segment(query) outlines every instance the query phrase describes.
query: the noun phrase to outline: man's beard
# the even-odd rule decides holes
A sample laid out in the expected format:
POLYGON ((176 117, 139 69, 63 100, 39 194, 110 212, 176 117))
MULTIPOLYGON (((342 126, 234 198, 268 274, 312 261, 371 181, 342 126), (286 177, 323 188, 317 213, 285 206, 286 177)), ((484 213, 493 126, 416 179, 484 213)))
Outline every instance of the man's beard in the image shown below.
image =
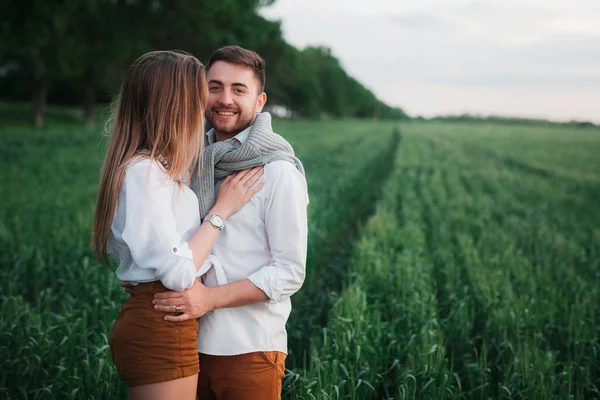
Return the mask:
POLYGON ((248 127, 252 122, 255 116, 254 113, 245 114, 237 110, 217 109, 220 111, 226 111, 239 112, 236 114, 237 120, 236 124, 231 125, 219 124, 215 117, 219 117, 215 110, 211 110, 211 112, 207 113, 206 117, 212 128, 216 131, 222 134, 233 137, 248 127))

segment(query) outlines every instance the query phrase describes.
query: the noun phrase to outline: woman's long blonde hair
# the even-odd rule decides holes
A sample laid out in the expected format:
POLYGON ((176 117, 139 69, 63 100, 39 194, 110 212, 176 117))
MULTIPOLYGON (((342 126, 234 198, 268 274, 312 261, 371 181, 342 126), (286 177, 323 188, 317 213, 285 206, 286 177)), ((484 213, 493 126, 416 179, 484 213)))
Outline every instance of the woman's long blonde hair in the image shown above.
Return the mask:
POLYGON ((168 165, 167 172, 172 179, 181 184, 180 178, 192 172, 203 146, 203 135, 204 113, 208 95, 204 67, 194 56, 176 51, 155 51, 143 55, 130 66, 122 83, 118 99, 112 117, 113 127, 101 172, 97 205, 93 228, 91 246, 98 260, 108 264, 107 243, 127 167, 133 158, 145 153, 147 157, 153 160, 159 157, 163 164, 168 165))

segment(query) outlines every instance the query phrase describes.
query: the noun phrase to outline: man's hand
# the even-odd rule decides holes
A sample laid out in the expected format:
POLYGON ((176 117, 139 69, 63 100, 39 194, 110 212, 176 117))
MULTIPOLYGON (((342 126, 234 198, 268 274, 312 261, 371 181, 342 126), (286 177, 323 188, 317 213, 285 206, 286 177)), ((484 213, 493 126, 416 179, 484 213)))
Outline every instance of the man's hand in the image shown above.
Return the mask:
POLYGON ((126 292, 130 294, 130 295, 134 293, 132 291, 133 285, 128 281, 120 281, 120 285, 124 290, 126 292))
POLYGON ((212 303, 212 296, 211 289, 202 284, 199 280, 196 280, 193 286, 181 292, 167 292, 155 294, 153 302, 155 310, 165 312, 175 313, 176 312, 182 312, 183 314, 176 316, 168 315, 163 319, 173 322, 180 322, 201 317, 208 312, 213 310, 212 303))

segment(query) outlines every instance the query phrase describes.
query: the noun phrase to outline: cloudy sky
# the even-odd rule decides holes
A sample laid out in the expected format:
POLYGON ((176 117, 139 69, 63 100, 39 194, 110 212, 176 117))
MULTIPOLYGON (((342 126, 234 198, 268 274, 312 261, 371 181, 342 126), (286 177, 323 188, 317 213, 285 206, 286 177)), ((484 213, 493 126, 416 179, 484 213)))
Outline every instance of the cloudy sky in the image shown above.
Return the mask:
POLYGON ((600 0, 326 0, 276 0, 274 5, 261 11, 266 18, 281 20, 285 38, 294 46, 321 45, 330 47, 347 71, 389 104, 400 106, 411 115, 430 115, 468 113, 538 117, 560 120, 578 119, 600 122, 600 0))

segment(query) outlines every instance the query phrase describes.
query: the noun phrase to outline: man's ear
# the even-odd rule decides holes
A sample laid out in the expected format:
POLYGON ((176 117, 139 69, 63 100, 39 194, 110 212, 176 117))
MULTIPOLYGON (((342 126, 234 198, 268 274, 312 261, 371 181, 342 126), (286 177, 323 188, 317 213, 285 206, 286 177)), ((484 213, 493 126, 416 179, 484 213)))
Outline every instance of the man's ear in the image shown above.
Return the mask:
POLYGON ((255 113, 257 113, 261 112, 267 100, 267 96, 265 92, 263 92, 258 96, 256 104, 255 113))

